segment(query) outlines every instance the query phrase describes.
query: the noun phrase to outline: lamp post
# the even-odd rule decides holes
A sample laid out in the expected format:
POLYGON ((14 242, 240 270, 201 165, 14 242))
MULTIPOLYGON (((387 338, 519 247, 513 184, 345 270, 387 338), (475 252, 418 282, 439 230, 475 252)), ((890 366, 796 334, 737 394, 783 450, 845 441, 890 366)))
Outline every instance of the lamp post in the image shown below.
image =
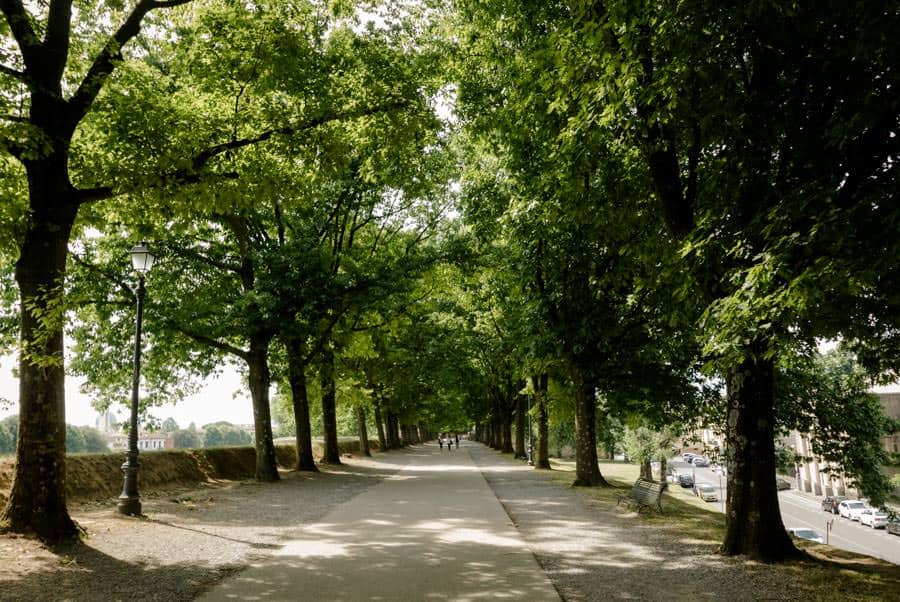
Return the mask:
POLYGON ((531 395, 527 397, 528 403, 527 419, 528 427, 528 436, 527 459, 527 464, 530 466, 534 466, 534 457, 533 434, 532 427, 531 404, 531 395))
POLYGON ((151 268, 155 260, 155 256, 150 251, 145 241, 131 249, 130 253, 133 267, 138 274, 138 287, 135 293, 136 299, 136 318, 134 356, 130 423, 126 459, 121 468, 124 476, 123 489, 117 505, 119 513, 134 516, 141 516, 141 504, 138 489, 138 473, 140 465, 138 461, 138 421, 142 322, 143 302, 145 294, 145 275, 151 268))

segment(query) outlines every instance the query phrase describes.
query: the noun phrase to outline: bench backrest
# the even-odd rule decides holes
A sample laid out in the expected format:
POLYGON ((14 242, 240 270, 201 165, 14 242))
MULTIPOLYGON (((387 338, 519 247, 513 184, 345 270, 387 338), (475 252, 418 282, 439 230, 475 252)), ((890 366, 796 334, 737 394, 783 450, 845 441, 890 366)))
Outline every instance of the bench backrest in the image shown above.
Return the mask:
POLYGON ((638 479, 633 486, 631 494, 633 498, 644 503, 648 503, 657 504, 662 492, 665 487, 665 483, 648 481, 643 479, 638 479))

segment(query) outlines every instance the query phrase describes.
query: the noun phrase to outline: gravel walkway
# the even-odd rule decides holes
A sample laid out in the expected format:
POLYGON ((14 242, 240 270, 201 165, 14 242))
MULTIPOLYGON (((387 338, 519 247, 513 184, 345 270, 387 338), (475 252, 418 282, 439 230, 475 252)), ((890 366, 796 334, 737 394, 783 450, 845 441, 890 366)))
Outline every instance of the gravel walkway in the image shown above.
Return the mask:
POLYGON ((547 473, 510 460, 485 446, 472 446, 469 452, 564 600, 570 601, 618 599, 623 600, 797 600, 806 598, 786 575, 767 569, 766 565, 725 558, 714 554, 709 545, 687 540, 682 536, 640 522, 633 513, 592 502, 583 491, 559 486, 547 473))
POLYGON ((397 470, 397 459, 405 452, 378 455, 376 460, 349 457, 344 466, 322 467, 323 473, 283 473, 283 481, 270 486, 247 482, 192 491, 165 494, 144 492, 142 501, 145 520, 116 515, 115 501, 72 507, 72 515, 89 533, 84 544, 52 553, 31 539, 0 537, 0 601, 57 600, 95 602, 131 600, 174 602, 193 599, 216 583, 251 563, 253 559, 277 549, 305 523, 314 521, 397 470))
MULTIPOLYGON (((120 600, 193 600, 215 584, 266 557, 278 554, 287 543, 302 537, 305 528, 408 464, 416 449, 377 455, 375 459, 348 458, 345 466, 323 468, 322 474, 286 473, 281 483, 266 486, 248 482, 178 493, 144 494, 144 511, 149 518, 137 519, 116 515, 115 500, 73 508, 73 516, 89 532, 84 544, 52 552, 30 539, 0 537, 0 600, 65 600, 100 602, 120 600)), ((520 535, 564 600, 794 600, 807 598, 784 572, 774 571, 764 565, 716 556, 710 545, 635 518, 634 514, 592 501, 585 491, 562 486, 549 475, 511 460, 479 444, 469 444, 457 452, 470 455, 517 528, 520 535)))

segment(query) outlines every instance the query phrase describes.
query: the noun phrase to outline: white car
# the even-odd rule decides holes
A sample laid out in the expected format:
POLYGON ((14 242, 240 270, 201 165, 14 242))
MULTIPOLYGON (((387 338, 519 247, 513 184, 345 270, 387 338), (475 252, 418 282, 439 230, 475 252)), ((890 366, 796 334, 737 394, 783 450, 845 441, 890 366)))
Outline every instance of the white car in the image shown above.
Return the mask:
POLYGON ((870 526, 874 529, 879 528, 886 528, 888 521, 888 516, 886 512, 875 508, 868 508, 861 511, 858 518, 860 524, 870 526))
POLYGON ((819 533, 812 529, 795 527, 795 528, 787 528, 788 533, 798 538, 804 539, 818 543, 825 544, 824 538, 819 533))
POLYGON ((707 501, 718 501, 718 494, 716 489, 714 486, 706 484, 700 484, 697 488, 697 494, 702 500, 707 501))
POLYGON ((861 512, 869 507, 866 503, 856 500, 844 500, 838 506, 838 512, 841 517, 848 518, 851 520, 859 520, 859 516, 861 512))

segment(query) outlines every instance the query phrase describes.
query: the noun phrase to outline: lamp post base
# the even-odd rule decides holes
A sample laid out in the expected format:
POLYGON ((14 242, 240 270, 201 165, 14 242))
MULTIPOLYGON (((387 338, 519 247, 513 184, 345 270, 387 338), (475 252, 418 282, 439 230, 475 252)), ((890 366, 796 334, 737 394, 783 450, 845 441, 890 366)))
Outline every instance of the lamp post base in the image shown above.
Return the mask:
POLYGON ((142 508, 138 491, 138 473, 140 465, 137 458, 137 451, 128 453, 125 463, 124 462, 121 467, 124 477, 123 491, 119 497, 117 507, 119 513, 134 516, 140 516, 142 508))
POLYGON ((141 516, 142 512, 142 507, 140 499, 137 497, 124 497, 120 496, 117 506, 118 512, 121 514, 133 516, 141 516))

